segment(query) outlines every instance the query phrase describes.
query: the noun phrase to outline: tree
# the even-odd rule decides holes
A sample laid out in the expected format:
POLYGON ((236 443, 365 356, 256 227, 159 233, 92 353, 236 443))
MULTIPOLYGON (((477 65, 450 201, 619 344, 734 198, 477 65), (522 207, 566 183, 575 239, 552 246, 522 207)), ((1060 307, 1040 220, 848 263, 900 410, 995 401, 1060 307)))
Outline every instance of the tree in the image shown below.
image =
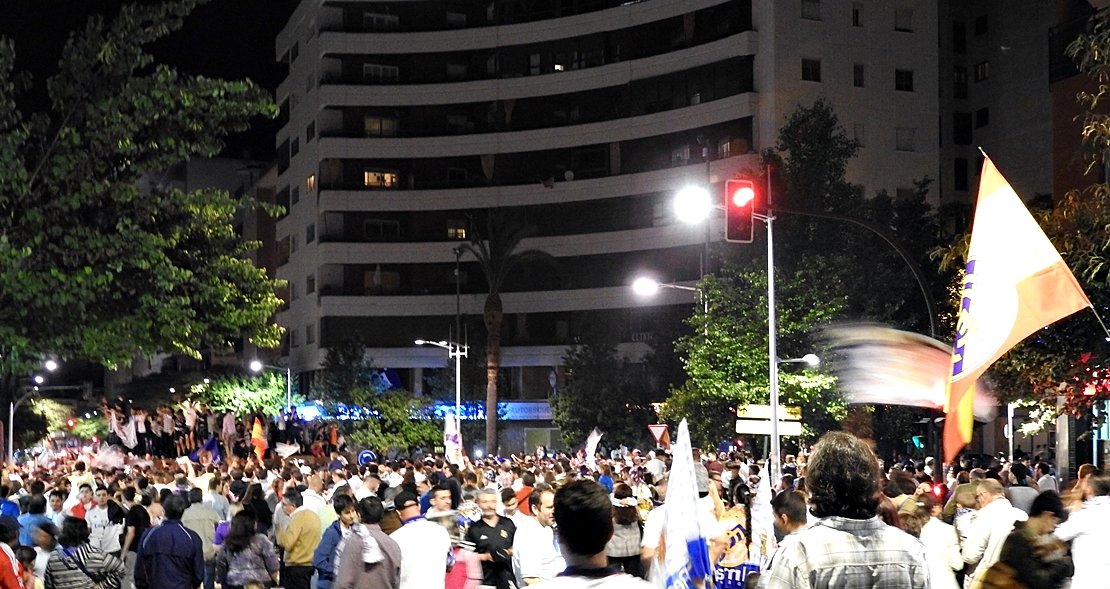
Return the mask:
MULTIPOLYGON (((284 373, 269 372, 250 377, 234 376, 225 376, 217 378, 208 383, 195 384, 190 388, 189 399, 204 404, 219 412, 231 411, 237 414, 259 414, 269 416, 278 415, 285 410, 287 401, 287 391, 284 373)), ((294 382, 293 405, 298 405, 306 399, 297 392, 294 382)))
POLYGON ((549 402, 552 408, 552 422, 560 429, 566 446, 572 449, 582 444, 595 427, 604 432, 610 443, 636 446, 648 441, 647 425, 656 421, 646 393, 647 389, 643 377, 637 378, 633 373, 634 368, 627 358, 620 355, 614 345, 604 342, 590 342, 568 348, 562 363, 568 374, 568 382, 549 402))
POLYGON ((415 396, 410 392, 398 389, 375 394, 367 389, 357 389, 356 394, 364 398, 365 406, 369 408, 371 414, 356 424, 351 435, 352 440, 367 447, 384 451, 390 449, 406 452, 416 447, 426 447, 442 441, 442 422, 433 419, 431 403, 430 399, 415 396))
POLYGON ((248 81, 225 81, 181 74, 165 65, 155 65, 143 47, 181 27, 183 19, 203 0, 177 0, 157 5, 126 5, 110 23, 97 16, 69 39, 60 58, 58 73, 47 81, 49 105, 23 113, 16 99, 30 87, 29 76, 15 71, 15 47, 9 39, 0 39, 0 371, 2 392, 11 397, 21 376, 47 356, 81 357, 110 366, 127 363, 137 351, 182 353, 198 357, 202 349, 245 337, 267 348, 279 343, 280 329, 268 321, 279 304, 273 282, 243 255, 257 244, 242 242, 232 226, 233 215, 251 202, 234 199, 221 190, 141 192, 135 185, 144 172, 161 170, 192 157, 216 155, 228 134, 244 130, 253 116, 276 116, 276 107, 265 91, 248 81))
MULTIPOLYGON (((726 259, 720 275, 704 277, 699 286, 708 300, 708 315, 698 305, 689 323, 694 333, 679 339, 675 346, 684 360, 688 380, 683 386, 673 389, 660 418, 673 424, 685 416, 697 444, 715 448, 718 441, 734 438, 733 415, 738 405, 767 404, 769 396, 766 281, 766 273, 726 259)), ((808 334, 814 328, 832 320, 843 307, 844 301, 822 277, 823 264, 815 261, 809 271, 776 276, 779 356, 803 355, 813 350, 808 334)), ((807 370, 780 370, 780 398, 783 405, 800 405, 803 409, 803 422, 815 432, 823 431, 844 415, 844 405, 834 390, 832 377, 807 370)))
MULTIPOLYGON (((493 211, 488 215, 485 233, 474 231, 472 241, 461 246, 463 250, 472 254, 479 264, 485 277, 488 290, 484 306, 483 319, 487 331, 486 362, 487 381, 486 390, 486 408, 498 406, 498 379, 501 361, 501 333, 503 318, 503 309, 500 292, 507 277, 520 265, 538 261, 549 261, 553 258, 548 254, 539 250, 518 250, 522 241, 534 235, 537 231, 536 226, 523 224, 509 218, 502 212, 493 211)), ((497 411, 487 411, 485 439, 487 453, 493 454, 497 452, 497 411)))
POLYGON ((353 403, 352 391, 370 386, 372 376, 375 371, 373 360, 366 358, 366 346, 361 338, 349 338, 327 350, 319 376, 320 385, 317 392, 318 397, 328 403, 349 405, 353 403))

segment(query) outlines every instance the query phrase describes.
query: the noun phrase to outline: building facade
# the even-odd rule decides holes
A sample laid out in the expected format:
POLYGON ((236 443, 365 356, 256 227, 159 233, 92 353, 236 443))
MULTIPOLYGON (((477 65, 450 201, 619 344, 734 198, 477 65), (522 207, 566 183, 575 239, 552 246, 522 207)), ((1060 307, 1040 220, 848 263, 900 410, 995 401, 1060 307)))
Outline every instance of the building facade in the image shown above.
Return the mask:
POLYGON ((778 129, 792 111, 824 96, 834 105, 845 128, 865 145, 848 174, 868 192, 912 190, 914 179, 938 175, 937 7, 923 0, 887 2, 731 0, 492 0, 485 2, 434 0, 303 0, 276 41, 276 54, 290 69, 276 96, 282 108, 276 199, 289 210, 277 224, 278 278, 289 281, 278 322, 289 331, 283 353, 306 385, 330 347, 356 335, 367 341, 375 365, 396 370, 416 392, 423 388, 424 372, 448 365, 443 349, 413 346, 414 339, 452 339, 457 311, 468 319, 470 343, 480 349, 485 283, 477 264, 456 248, 485 227, 491 210, 534 225, 538 232, 521 246, 543 250, 556 259, 551 267, 523 268, 504 285, 503 363, 506 400, 544 399, 563 382, 559 367, 567 346, 597 331, 622 342, 620 349, 636 361, 668 326, 673 330, 691 310, 691 293, 667 289, 650 299, 638 298, 628 286, 642 274, 664 282, 695 282, 705 242, 721 240, 722 219, 692 227, 674 219, 674 194, 687 184, 709 185, 718 196, 724 180, 758 167, 758 152, 774 146, 778 129))

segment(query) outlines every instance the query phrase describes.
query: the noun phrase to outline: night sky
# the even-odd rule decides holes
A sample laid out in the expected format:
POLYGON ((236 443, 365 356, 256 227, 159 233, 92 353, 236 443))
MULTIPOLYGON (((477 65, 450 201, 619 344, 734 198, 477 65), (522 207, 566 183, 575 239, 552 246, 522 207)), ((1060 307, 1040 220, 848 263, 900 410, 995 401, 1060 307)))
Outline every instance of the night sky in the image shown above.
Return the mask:
MULTIPOLYGON (((184 28, 149 48, 157 62, 177 67, 181 72, 230 79, 249 78, 273 92, 284 77, 284 67, 277 63, 274 54, 274 39, 296 4, 296 0, 212 0, 198 8, 186 19, 184 28)), ((36 83, 35 91, 22 102, 29 106, 45 102, 45 80, 54 73, 60 52, 70 32, 82 28, 90 15, 101 14, 110 19, 125 2, 121 0, 0 0, 0 35, 16 40, 17 70, 32 72, 36 83)), ((274 157, 274 136, 277 130, 276 122, 259 118, 247 134, 230 139, 223 155, 231 157, 249 157, 268 161, 274 157)), ((147 5, 158 2, 142 1, 147 5)))

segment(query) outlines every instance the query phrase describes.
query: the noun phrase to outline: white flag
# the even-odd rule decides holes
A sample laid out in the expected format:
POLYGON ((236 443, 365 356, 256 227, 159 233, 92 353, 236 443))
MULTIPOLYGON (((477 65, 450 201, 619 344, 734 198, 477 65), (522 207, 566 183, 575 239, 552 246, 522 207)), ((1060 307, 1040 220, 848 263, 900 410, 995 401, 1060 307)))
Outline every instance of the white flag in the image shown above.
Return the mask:
POLYGON ((664 561, 664 586, 668 589, 686 589, 696 586, 704 586, 711 574, 707 541, 698 516, 698 496, 691 445, 687 422, 684 418, 679 424, 677 438, 672 446, 673 458, 666 498, 666 516, 664 540, 666 549, 664 561))
POLYGON ((600 440, 603 434, 595 427, 588 436, 585 449, 586 459, 586 463, 589 469, 592 471, 596 470, 596 466, 595 453, 600 440))

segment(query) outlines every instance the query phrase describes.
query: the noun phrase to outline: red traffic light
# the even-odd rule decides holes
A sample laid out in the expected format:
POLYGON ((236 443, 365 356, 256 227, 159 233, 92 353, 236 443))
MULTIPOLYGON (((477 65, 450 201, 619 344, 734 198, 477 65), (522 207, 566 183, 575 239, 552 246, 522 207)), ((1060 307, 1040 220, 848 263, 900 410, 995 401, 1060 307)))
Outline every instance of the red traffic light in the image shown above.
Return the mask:
POLYGON ((66 424, 67 428, 72 429, 76 426, 76 422, 74 418, 69 418, 66 420, 66 424))
POLYGON ((735 179, 726 181, 725 191, 726 207, 726 241, 740 243, 751 243, 753 239, 754 224, 753 211, 756 199, 756 185, 751 179, 735 179))

